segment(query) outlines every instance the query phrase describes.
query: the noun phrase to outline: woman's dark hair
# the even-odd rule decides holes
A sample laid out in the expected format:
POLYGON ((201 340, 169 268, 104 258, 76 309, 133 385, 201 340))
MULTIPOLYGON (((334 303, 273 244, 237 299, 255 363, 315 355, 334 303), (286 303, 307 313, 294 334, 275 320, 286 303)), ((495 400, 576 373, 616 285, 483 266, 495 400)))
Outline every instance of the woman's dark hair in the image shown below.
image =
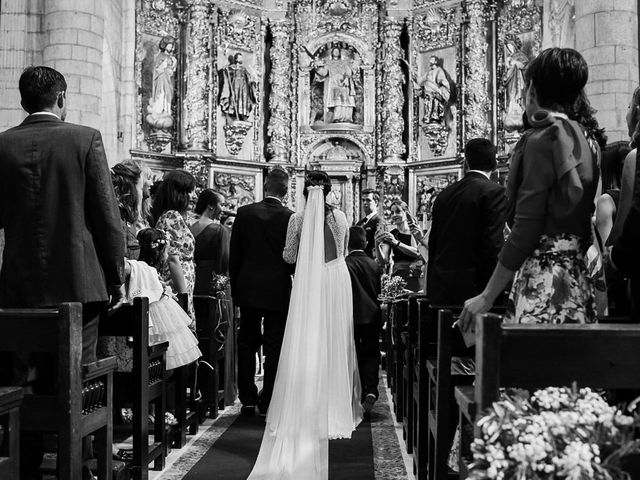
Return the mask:
POLYGON ((135 223, 138 219, 138 204, 139 200, 136 185, 140 179, 141 173, 141 169, 134 163, 129 161, 116 164, 111 169, 111 175, 114 188, 118 201, 121 219, 129 223, 135 223))
POLYGON ((191 192, 195 189, 196 181, 194 177, 188 172, 184 170, 175 170, 166 174, 154 195, 153 206, 152 211, 154 223, 158 221, 159 217, 166 211, 173 210, 183 213, 187 210, 189 203, 189 197, 191 192))
POLYGON ((151 228, 146 228, 137 233, 137 237, 140 247, 139 261, 140 260, 157 269, 162 268, 163 253, 168 243, 165 232, 159 229, 151 228))
POLYGON ((633 110, 632 112, 633 118, 635 121, 634 131, 631 137, 630 144, 632 149, 640 147, 640 116, 639 118, 640 110, 640 87, 636 87, 632 96, 632 100, 629 108, 633 110))
POLYGON ((221 208, 220 202, 221 198, 220 194, 211 189, 204 189, 200 194, 194 209, 194 212, 199 215, 202 215, 207 208, 207 207, 211 206, 219 212, 220 214, 221 208))
POLYGON ((582 90, 579 94, 574 104, 566 112, 567 116, 581 124, 585 131, 588 137, 593 139, 600 147, 600 149, 604 149, 607 143, 607 137, 605 134, 605 129, 600 127, 595 115, 597 111, 592 107, 584 90, 582 90))
POLYGON ((43 66, 29 66, 22 73, 19 80, 19 88, 23 108, 29 113, 34 113, 52 107, 55 103, 59 95, 67 90, 67 85, 64 76, 60 73, 52 68, 43 66))
POLYGON ((601 170, 602 178, 602 192, 605 193, 609 190, 614 189, 619 189, 621 185, 621 176, 625 157, 632 150, 627 141, 617 141, 607 145, 602 150, 601 170))
POLYGON ((535 88, 538 104, 544 108, 561 111, 567 113, 572 110, 574 103, 588 81, 588 65, 580 53, 573 49, 567 48, 550 48, 544 50, 528 64, 525 74, 526 83, 532 82, 535 88))
POLYGON ((323 186, 323 192, 325 199, 330 192, 332 188, 331 184, 331 180, 326 172, 317 170, 312 170, 314 171, 310 171, 306 174, 303 192, 305 199, 308 197, 308 187, 313 186, 323 186))

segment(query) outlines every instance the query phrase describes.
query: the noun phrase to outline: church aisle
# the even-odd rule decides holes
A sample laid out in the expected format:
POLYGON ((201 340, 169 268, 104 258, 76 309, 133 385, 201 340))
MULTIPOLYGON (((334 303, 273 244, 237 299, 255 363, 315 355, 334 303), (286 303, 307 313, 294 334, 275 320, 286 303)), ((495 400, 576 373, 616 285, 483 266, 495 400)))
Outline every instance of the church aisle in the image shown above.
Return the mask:
MULTIPOLYGON (((209 427, 206 431, 191 441, 185 450, 175 451, 169 456, 178 455, 177 459, 168 459, 168 467, 162 472, 149 472, 152 480, 245 480, 250 472, 258 452, 264 427, 264 418, 257 415, 249 417, 239 416, 239 403, 226 409, 209 427)), ((387 381, 382 377, 379 400, 372 411, 371 422, 362 422, 351 439, 330 441, 329 462, 329 480, 413 480, 413 474, 407 474, 405 459, 406 455, 396 433, 397 427, 394 423, 385 387, 387 381)))

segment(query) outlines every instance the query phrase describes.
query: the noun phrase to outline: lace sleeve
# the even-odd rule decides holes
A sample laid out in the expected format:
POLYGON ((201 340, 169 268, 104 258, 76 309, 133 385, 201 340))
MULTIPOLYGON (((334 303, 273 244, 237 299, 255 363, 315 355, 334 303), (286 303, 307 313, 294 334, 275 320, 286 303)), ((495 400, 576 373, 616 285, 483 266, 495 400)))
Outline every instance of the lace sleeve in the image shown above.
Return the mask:
POLYGON ((290 217, 287 231, 285 247, 283 253, 283 258, 287 263, 292 264, 296 262, 300 237, 302 224, 302 215, 294 214, 290 217))

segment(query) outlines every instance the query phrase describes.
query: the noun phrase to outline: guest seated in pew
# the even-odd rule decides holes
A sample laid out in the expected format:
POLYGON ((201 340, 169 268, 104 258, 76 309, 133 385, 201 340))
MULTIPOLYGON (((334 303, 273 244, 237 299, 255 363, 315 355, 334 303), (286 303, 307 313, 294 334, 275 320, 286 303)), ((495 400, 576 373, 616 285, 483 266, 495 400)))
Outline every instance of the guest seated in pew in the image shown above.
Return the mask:
POLYGON ((379 340, 381 313, 378 297, 381 289, 381 270, 377 263, 364 251, 367 243, 365 228, 358 226, 350 227, 348 248, 349 253, 345 260, 351 278, 353 301, 354 333, 359 372, 362 389, 362 403, 366 419, 378 397, 378 388, 380 357, 379 340))
POLYGON ((591 236, 591 219, 598 182, 599 147, 582 125, 570 118, 579 97, 585 98, 583 90, 588 77, 588 67, 583 57, 573 49, 550 48, 544 51, 529 64, 526 73, 528 86, 526 111, 532 128, 526 131, 514 149, 508 181, 507 202, 507 220, 512 230, 500 253, 497 266, 487 286, 481 294, 466 301, 459 323, 465 331, 472 326, 475 314, 487 312, 510 280, 514 278, 504 321, 512 323, 590 323, 595 321, 594 291, 586 270, 585 255, 591 236))

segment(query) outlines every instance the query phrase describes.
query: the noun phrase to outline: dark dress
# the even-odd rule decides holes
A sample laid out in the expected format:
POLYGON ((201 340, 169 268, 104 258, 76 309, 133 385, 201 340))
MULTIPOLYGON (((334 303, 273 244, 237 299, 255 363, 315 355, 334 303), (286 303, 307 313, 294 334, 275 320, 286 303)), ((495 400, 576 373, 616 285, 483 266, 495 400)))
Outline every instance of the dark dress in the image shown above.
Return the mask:
MULTIPOLYGON (((229 276, 229 251, 231 235, 231 230, 222 224, 212 223, 195 236, 194 262, 195 266, 195 276, 194 295, 211 295, 216 296, 212 283, 214 274, 229 276)), ((219 298, 221 316, 218 320, 217 334, 220 338, 224 337, 224 378, 225 404, 230 405, 234 403, 236 394, 235 385, 236 374, 235 369, 235 323, 230 286, 229 285, 224 293, 224 298, 219 298)))
MULTIPOLYGON (((421 289, 421 284, 420 279, 422 268, 420 257, 414 257, 405 253, 398 248, 392 245, 391 248, 393 252, 393 269, 392 274, 399 276, 407 282, 406 289, 416 292, 421 289)), ((395 227, 390 232, 399 242, 409 246, 413 243, 411 241, 412 237, 411 234, 404 234, 399 232, 395 227)))

